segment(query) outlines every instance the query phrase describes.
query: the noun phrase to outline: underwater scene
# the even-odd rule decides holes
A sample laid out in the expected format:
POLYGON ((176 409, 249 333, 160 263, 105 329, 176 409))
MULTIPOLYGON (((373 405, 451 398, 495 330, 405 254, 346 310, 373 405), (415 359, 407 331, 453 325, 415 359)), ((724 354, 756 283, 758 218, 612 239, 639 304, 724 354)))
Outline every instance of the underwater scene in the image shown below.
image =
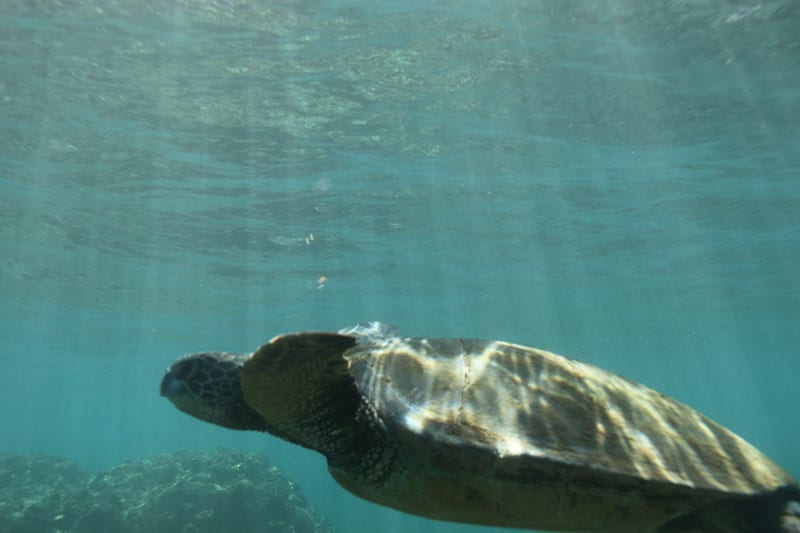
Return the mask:
MULTIPOLYGON (((237 431, 189 417, 163 396, 165 370, 180 356, 194 352, 252 353, 278 334, 334 331, 371 320, 394 326, 401 336, 501 340, 562 354, 639 382, 692 407, 743 438, 793 477, 800 476, 800 38, 800 3, 794 0, 485 0, 445 1, 283 0, 4 0, 0 19, 0 532, 500 532, 508 529, 428 519, 360 499, 334 481, 321 454, 260 431, 237 431)), ((507 410, 519 408, 510 390, 491 390, 507 410)), ((281 390, 302 400, 307 394, 294 386, 290 368, 281 390)), ((406 368, 374 379, 410 379, 406 368)), ((454 451, 465 469, 475 466, 474 457, 454 451)), ((485 478, 475 490, 495 490, 496 479, 485 478)), ((405 419, 421 440, 427 426, 405 419)), ((513 422, 499 424, 498 435, 515 430, 513 422)))

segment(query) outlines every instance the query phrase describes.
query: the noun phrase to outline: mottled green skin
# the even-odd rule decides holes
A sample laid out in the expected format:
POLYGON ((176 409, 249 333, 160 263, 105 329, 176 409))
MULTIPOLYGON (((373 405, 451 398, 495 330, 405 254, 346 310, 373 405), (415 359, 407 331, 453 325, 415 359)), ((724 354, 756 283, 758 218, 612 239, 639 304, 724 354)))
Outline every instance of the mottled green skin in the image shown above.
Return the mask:
MULTIPOLYGON (((789 532, 800 519, 788 504, 799 496, 795 480, 749 444, 697 412, 646 387, 589 365, 544 351, 496 341, 389 337, 381 326, 377 331, 354 328, 343 333, 302 333, 277 337, 242 362, 238 420, 250 419, 255 411, 263 421, 261 429, 326 455, 333 477, 349 491, 371 501, 430 518, 498 526, 575 531, 638 532, 789 532)), ((177 406, 193 415, 217 423, 207 400, 197 410, 185 399, 177 406)))

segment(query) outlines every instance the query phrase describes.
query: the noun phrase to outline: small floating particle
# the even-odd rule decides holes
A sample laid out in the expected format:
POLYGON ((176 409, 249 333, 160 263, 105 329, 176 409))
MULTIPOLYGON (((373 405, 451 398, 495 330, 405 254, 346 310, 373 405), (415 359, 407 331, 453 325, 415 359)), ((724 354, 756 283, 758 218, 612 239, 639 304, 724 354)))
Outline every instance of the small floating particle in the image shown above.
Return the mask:
POLYGON ((749 16, 762 8, 762 4, 759 3, 754 5, 748 6, 743 6, 738 10, 734 13, 726 17, 723 21, 727 24, 732 24, 737 22, 749 16))
POLYGON ((331 179, 327 177, 323 177, 313 183, 312 188, 313 191, 318 194, 325 193, 329 192, 332 188, 333 184, 331 179))

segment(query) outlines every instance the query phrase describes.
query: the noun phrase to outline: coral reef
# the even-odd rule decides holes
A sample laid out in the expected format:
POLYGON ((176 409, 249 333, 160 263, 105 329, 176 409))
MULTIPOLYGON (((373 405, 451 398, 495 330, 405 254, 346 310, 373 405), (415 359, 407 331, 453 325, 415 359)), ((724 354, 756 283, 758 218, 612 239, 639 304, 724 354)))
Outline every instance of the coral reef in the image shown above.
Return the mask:
POLYGON ((91 478, 90 474, 71 461, 49 456, 0 455, 0 531, 11 533, 57 531, 67 529, 60 526, 64 518, 61 511, 72 499, 78 489, 86 484, 91 478))
POLYGON ((293 483, 286 478, 262 456, 229 449, 219 449, 212 452, 198 453, 182 451, 145 460, 125 463, 94 475, 89 474, 72 462, 47 456, 0 455, 0 531, 8 533, 73 532, 78 533, 110 532, 187 533, 234 532, 328 533, 334 530, 302 497, 293 483))

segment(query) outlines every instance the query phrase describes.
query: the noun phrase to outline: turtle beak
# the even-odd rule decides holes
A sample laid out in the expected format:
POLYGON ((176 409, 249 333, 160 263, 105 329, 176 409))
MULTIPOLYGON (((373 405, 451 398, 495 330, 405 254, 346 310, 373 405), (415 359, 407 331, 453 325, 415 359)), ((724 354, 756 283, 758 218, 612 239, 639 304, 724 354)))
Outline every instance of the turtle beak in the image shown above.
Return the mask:
POLYGON ((167 370, 160 384, 160 395, 171 399, 182 394, 184 394, 189 391, 188 387, 184 381, 179 378, 172 372, 172 368, 170 366, 167 370))

